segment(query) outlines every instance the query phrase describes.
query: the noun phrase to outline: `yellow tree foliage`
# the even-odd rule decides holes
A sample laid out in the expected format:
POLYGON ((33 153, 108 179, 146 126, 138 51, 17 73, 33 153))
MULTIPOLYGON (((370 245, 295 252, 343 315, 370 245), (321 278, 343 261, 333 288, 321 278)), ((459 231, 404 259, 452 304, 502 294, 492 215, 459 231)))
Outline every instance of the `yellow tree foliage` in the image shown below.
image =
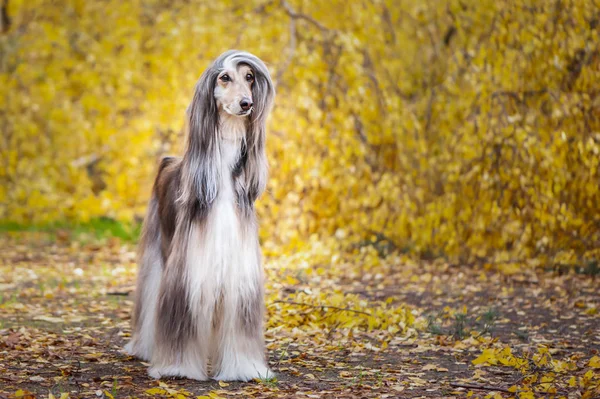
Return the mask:
POLYGON ((279 90, 268 139, 271 173, 268 191, 258 205, 266 248, 298 248, 310 237, 384 241, 415 253, 506 260, 516 257, 546 257, 558 262, 597 258, 600 241, 599 185, 600 117, 600 6, 597 0, 536 1, 532 0, 435 1, 408 0, 328 1, 70 0, 8 0, 9 25, 0 36, 0 218, 24 222, 63 219, 85 220, 102 214, 126 221, 143 215, 158 157, 181 150, 183 116, 197 78, 213 58, 230 47, 255 52, 270 65, 279 90))

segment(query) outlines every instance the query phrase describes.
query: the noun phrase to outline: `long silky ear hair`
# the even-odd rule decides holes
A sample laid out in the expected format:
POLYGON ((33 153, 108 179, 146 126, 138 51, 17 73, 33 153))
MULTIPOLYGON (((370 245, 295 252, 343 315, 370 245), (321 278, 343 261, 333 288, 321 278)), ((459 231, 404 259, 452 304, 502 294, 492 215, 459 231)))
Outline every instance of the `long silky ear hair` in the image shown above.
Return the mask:
POLYGON ((266 137, 266 119, 272 107, 275 91, 268 69, 260 59, 250 53, 233 50, 229 50, 219 56, 200 78, 196 86, 194 97, 187 111, 188 141, 182 165, 182 187, 179 201, 185 204, 193 205, 197 200, 201 208, 209 207, 218 195, 219 170, 217 166, 220 158, 218 131, 219 125, 219 113, 214 93, 218 75, 226 64, 236 67, 240 64, 246 64, 254 70, 255 80, 252 88, 253 108, 248 124, 246 134, 244 176, 249 202, 253 203, 266 187, 268 172, 265 143, 266 137))
POLYGON ((207 208, 217 197, 219 177, 219 170, 218 166, 219 154, 218 136, 219 116, 217 104, 214 95, 214 91, 219 71, 222 66, 222 55, 203 73, 196 85, 193 99, 187 110, 187 126, 188 140, 182 163, 182 186, 178 201, 184 204, 195 205, 197 200, 201 208, 207 208))
POLYGON ((234 53, 232 61, 239 63, 247 64, 253 69, 255 77, 254 83, 252 87, 253 109, 248 124, 246 136, 246 161, 244 167, 244 171, 245 185, 250 203, 253 203, 264 191, 267 183, 268 175, 268 165, 266 155, 266 120, 274 102, 275 92, 273 84, 268 70, 265 64, 258 58, 251 54, 244 52, 234 53))

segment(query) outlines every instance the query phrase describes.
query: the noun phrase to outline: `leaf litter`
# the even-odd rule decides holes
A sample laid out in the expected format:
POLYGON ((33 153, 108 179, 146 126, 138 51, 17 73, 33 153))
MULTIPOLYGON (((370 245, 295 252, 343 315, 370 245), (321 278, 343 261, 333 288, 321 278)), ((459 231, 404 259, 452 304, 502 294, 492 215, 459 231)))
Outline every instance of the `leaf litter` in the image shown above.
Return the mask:
POLYGON ((266 334, 269 362, 275 374, 249 383, 215 381, 201 382, 173 378, 156 381, 146 375, 147 364, 125 355, 121 349, 130 336, 129 321, 135 277, 135 249, 131 244, 54 241, 45 233, 19 233, 0 236, 0 398, 212 398, 245 397, 266 398, 291 397, 321 398, 386 397, 463 397, 482 398, 573 397, 592 398, 600 396, 600 324, 597 310, 600 300, 595 279, 574 273, 556 274, 525 267, 519 273, 488 265, 459 267, 440 261, 425 262, 394 254, 369 265, 354 254, 343 255, 316 244, 292 255, 267 257, 265 266, 267 274, 267 307, 266 334))

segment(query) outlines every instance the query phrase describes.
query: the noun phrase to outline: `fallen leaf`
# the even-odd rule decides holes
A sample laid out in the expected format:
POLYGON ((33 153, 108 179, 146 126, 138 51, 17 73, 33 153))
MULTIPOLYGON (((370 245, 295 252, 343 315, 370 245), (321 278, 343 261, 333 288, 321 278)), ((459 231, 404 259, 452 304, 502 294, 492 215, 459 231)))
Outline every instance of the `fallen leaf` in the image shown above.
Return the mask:
POLYGON ((52 323, 64 323, 64 321, 63 319, 59 317, 48 316, 40 315, 42 316, 37 316, 33 318, 33 320, 40 321, 44 321, 52 323))

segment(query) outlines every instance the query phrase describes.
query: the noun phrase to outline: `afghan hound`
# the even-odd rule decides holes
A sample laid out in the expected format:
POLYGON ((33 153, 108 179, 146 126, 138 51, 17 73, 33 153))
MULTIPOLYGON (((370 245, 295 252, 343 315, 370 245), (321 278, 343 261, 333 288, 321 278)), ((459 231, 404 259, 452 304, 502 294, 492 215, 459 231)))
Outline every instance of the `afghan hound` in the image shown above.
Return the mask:
POLYGON ((138 277, 132 321, 132 338, 125 348, 127 352, 150 363, 149 375, 154 378, 177 376, 200 380, 248 380, 266 377, 270 371, 266 363, 263 330, 264 302, 264 283, 254 203, 265 189, 268 170, 265 148, 266 120, 273 103, 275 92, 267 67, 259 58, 246 52, 231 50, 220 55, 202 75, 196 85, 193 99, 186 112, 187 145, 182 159, 170 157, 162 159, 155 181, 140 241, 138 277))

